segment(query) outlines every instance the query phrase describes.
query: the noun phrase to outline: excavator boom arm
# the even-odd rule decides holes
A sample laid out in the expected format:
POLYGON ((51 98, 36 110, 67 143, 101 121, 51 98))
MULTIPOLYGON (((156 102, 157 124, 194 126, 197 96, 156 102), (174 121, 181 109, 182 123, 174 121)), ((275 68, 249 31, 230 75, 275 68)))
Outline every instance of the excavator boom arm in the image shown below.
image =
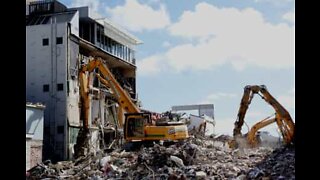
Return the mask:
POLYGON ((288 143, 292 142, 294 134, 294 130, 295 126, 293 121, 290 115, 286 109, 267 91, 265 87, 262 87, 260 91, 263 95, 265 101, 268 103, 275 109, 276 113, 276 122, 280 130, 285 142, 288 143))
POLYGON ((77 139, 77 142, 75 146, 75 157, 77 158, 85 154, 84 147, 88 147, 90 139, 89 126, 89 121, 88 123, 89 117, 90 100, 89 91, 90 91, 89 84, 90 74, 94 69, 98 68, 104 77, 104 78, 97 74, 97 76, 102 83, 111 88, 116 95, 116 99, 118 100, 118 104, 120 105, 118 117, 119 117, 119 122, 120 128, 122 125, 122 108, 128 112, 135 113, 139 113, 140 111, 136 106, 131 100, 131 99, 122 88, 108 68, 104 65, 101 59, 94 59, 90 61, 86 64, 82 65, 79 71, 80 94, 81 102, 81 116, 83 120, 83 128, 79 132, 77 139), (89 76, 86 75, 88 71, 89 76))
POLYGON ((235 122, 235 126, 233 132, 234 137, 241 136, 241 128, 244 122, 244 118, 249 105, 254 95, 254 94, 258 94, 269 104, 273 107, 276 113, 276 117, 272 119, 263 120, 255 124, 250 130, 247 137, 250 144, 255 144, 255 135, 258 130, 274 122, 276 122, 281 132, 285 142, 288 144, 292 142, 294 137, 294 123, 290 115, 286 109, 267 91, 266 87, 262 85, 260 86, 256 85, 250 86, 249 85, 245 87, 243 96, 240 104, 240 108, 239 108, 237 121, 235 122))
MULTIPOLYGON (((100 58, 98 59, 95 58, 82 66, 79 73, 80 79, 80 93, 82 101, 82 109, 84 125, 83 126, 86 130, 88 127, 89 103, 89 88, 88 81, 86 76, 86 72, 91 72, 95 69, 97 68, 101 71, 99 72, 105 77, 103 77, 98 74, 96 74, 96 75, 100 81, 101 82, 108 87, 110 87, 112 90, 116 95, 118 102, 118 103, 121 107, 123 109, 127 112, 134 113, 140 113, 140 111, 138 107, 134 104, 128 94, 122 88, 108 68, 104 65, 102 60, 100 58)), ((121 123, 118 125, 122 126, 122 122, 118 122, 121 123)))
POLYGON ((235 123, 235 127, 233 131, 233 136, 241 136, 241 129, 243 125, 246 112, 247 112, 250 103, 253 98, 254 94, 250 86, 246 86, 244 89, 244 92, 241 101, 239 110, 237 116, 238 117, 236 122, 235 123))
POLYGON ((255 135, 258 130, 275 122, 276 122, 276 118, 271 118, 273 119, 266 119, 261 121, 257 123, 252 127, 248 133, 247 138, 249 142, 249 144, 254 145, 256 145, 257 141, 256 142, 256 137, 255 135))
POLYGON ((88 123, 89 111, 89 103, 90 105, 89 96, 89 87, 88 80, 85 73, 86 72, 80 71, 79 74, 80 87, 80 91, 81 105, 81 110, 83 121, 83 125, 84 129, 88 129, 89 127, 88 123))

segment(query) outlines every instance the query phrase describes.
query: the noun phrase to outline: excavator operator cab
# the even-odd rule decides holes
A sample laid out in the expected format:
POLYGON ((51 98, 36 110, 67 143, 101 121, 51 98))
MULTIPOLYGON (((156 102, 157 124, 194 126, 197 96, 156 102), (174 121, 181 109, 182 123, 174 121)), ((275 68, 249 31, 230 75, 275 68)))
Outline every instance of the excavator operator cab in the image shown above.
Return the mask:
POLYGON ((145 135, 144 128, 146 125, 150 125, 152 124, 151 117, 151 113, 126 113, 125 115, 124 132, 124 136, 128 138, 143 138, 145 135))

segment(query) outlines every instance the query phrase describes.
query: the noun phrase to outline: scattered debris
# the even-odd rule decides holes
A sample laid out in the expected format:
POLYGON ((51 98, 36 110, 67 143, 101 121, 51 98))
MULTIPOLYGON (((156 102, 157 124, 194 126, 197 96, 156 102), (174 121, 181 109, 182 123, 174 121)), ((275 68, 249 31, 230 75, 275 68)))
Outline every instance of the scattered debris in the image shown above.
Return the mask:
POLYGON ((262 178, 266 177, 270 177, 270 179, 295 179, 295 151, 293 147, 288 146, 286 147, 282 147, 275 149, 271 155, 267 157, 266 158, 265 160, 258 164, 257 164, 256 168, 250 170, 248 174, 248 178, 252 179, 256 179, 260 175, 262 175, 262 178))
POLYGON ((53 164, 49 161, 37 164, 38 166, 31 168, 27 173, 27 179, 43 179, 47 178, 56 179, 151 179, 240 179, 295 179, 295 165, 294 156, 295 152, 293 148, 283 147, 275 149, 268 147, 262 147, 251 149, 229 149, 226 142, 230 138, 222 137, 213 138, 211 137, 195 138, 192 137, 183 143, 175 144, 168 146, 156 144, 152 147, 142 147, 139 151, 127 152, 121 149, 116 149, 112 152, 106 153, 102 151, 95 154, 91 153, 84 157, 81 157, 74 161, 64 161, 53 164))

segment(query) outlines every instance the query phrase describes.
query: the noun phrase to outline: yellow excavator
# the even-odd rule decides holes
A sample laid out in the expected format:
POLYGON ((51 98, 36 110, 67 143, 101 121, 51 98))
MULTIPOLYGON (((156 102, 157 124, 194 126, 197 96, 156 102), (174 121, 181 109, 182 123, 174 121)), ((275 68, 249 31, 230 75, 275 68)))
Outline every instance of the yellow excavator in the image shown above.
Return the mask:
POLYGON ((255 124, 249 131, 246 136, 246 139, 250 147, 254 147, 258 145, 259 140, 257 140, 256 135, 257 131, 262 128, 275 122, 276 122, 281 133, 285 144, 292 144, 294 140, 294 133, 295 125, 290 115, 286 109, 268 92, 266 86, 262 85, 247 85, 244 89, 244 93, 240 103, 240 107, 238 113, 237 118, 233 132, 234 139, 229 143, 230 147, 238 147, 237 140, 239 138, 243 138, 241 133, 241 129, 244 123, 245 115, 250 104, 255 94, 260 96, 270 105, 274 108, 275 112, 275 117, 271 118, 267 118, 255 124))
MULTIPOLYGON (((143 112, 134 104, 129 96, 126 91, 122 88, 113 75, 107 66, 106 66, 101 58, 94 58, 87 63, 82 65, 79 72, 80 84, 80 92, 82 105, 83 123, 82 135, 80 135, 78 139, 82 137, 87 137, 88 133, 89 97, 89 87, 86 72, 90 73, 97 69, 100 71, 96 75, 102 84, 103 83, 106 86, 111 88, 117 101, 121 109, 125 111, 124 115, 125 117, 124 123, 119 119, 119 126, 123 128, 124 134, 124 138, 127 142, 138 141, 152 141, 167 140, 171 141, 185 139, 189 137, 188 132, 187 126, 185 124, 178 122, 163 122, 161 123, 152 121, 151 117, 151 113, 147 112, 143 112)), ((81 146, 81 144, 85 145, 86 143, 79 143, 79 149, 81 146)))

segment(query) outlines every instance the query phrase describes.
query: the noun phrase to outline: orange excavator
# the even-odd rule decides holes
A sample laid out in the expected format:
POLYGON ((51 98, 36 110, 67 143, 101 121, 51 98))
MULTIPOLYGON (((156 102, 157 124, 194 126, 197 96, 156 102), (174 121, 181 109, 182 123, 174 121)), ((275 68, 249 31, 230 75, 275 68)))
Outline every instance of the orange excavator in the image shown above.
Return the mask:
POLYGON ((119 120, 119 127, 123 129, 124 133, 124 137, 127 142, 138 141, 151 141, 168 140, 172 141, 177 140, 181 140, 185 139, 189 137, 187 127, 185 124, 178 122, 173 122, 157 123, 152 120, 152 113, 148 112, 144 112, 138 108, 136 104, 135 105, 126 91, 125 91, 117 81, 109 69, 105 64, 101 58, 94 58, 87 63, 81 66, 79 71, 80 89, 80 93, 82 105, 81 109, 83 117, 83 127, 79 133, 78 137, 79 143, 77 142, 76 148, 80 154, 84 153, 79 149, 81 149, 88 144, 89 136, 89 125, 88 120, 90 99, 89 98, 89 88, 88 79, 86 73, 90 73, 97 69, 99 70, 99 73, 95 73, 100 82, 111 89, 120 107, 120 111, 118 122, 119 120), (123 122, 121 117, 124 115, 125 118, 123 122))
POLYGON ((246 140, 251 147, 257 146, 258 142, 256 135, 257 131, 262 128, 275 122, 276 122, 281 133, 285 144, 292 144, 294 140, 294 133, 295 125, 290 115, 286 109, 268 92, 266 86, 262 85, 249 85, 245 87, 243 96, 241 100, 240 106, 234 128, 233 133, 234 138, 230 144, 231 147, 235 147, 238 146, 237 141, 238 138, 243 138, 241 133, 241 129, 244 123, 245 115, 250 104, 255 94, 260 96, 270 105, 274 108, 275 112, 275 117, 271 118, 267 118, 255 124, 249 131, 246 136, 246 140))

